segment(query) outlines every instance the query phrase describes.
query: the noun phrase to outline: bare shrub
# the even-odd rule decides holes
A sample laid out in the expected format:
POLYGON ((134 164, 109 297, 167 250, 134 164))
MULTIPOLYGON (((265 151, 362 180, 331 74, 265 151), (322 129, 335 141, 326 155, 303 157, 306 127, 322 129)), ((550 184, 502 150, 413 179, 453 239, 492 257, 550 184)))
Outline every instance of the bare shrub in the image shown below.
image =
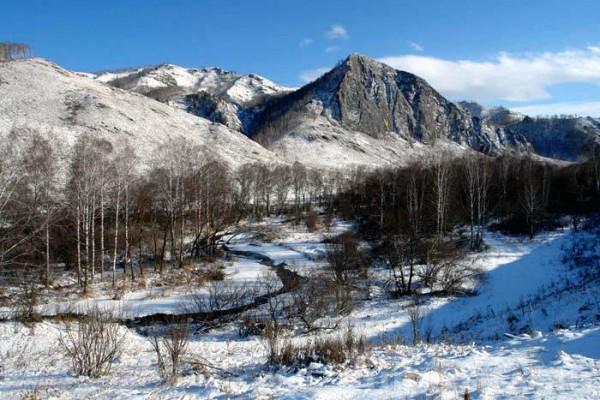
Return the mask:
POLYGON ((40 321, 40 315, 38 310, 39 298, 39 292, 35 283, 32 281, 30 282, 23 282, 15 299, 14 310, 15 319, 27 325, 32 325, 40 321))
POLYGON ((60 397, 61 391, 46 384, 36 384, 34 387, 28 390, 25 390, 19 393, 19 400, 41 400, 60 397))
POLYGON ((316 211, 309 211, 306 215, 305 220, 305 224, 309 232, 315 232, 318 228, 318 215, 316 211))
POLYGON ((275 365, 296 366, 309 364, 311 362, 319 362, 333 364, 342 364, 352 357, 363 353, 367 347, 363 336, 355 333, 351 325, 349 325, 344 332, 338 335, 322 336, 302 344, 296 344, 288 339, 277 338, 277 341, 270 342, 271 347, 267 347, 268 353, 269 363, 275 365))
POLYGON ((264 318, 261 318, 254 313, 247 313, 240 319, 240 326, 238 330, 238 335, 241 337, 247 337, 253 335, 262 335, 267 324, 265 323, 264 318))
POLYGON ((334 219, 333 221, 334 213, 328 210, 325 214, 324 218, 323 219, 323 227, 324 225, 326 231, 329 233, 334 224, 334 219))
POLYGON ((328 246, 325 257, 328 265, 330 269, 333 273, 336 281, 345 285, 352 285, 359 276, 360 272, 365 268, 366 262, 366 258, 359 248, 359 241, 353 236, 351 232, 346 232, 334 238, 328 246))
POLYGON ((282 331, 280 324, 268 322, 263 330, 263 339, 262 343, 266 350, 268 358, 270 364, 277 365, 291 365, 295 350, 290 341, 281 337, 282 331))
POLYGON ((454 243, 447 241, 436 241, 428 246, 425 265, 419 274, 421 281, 430 287, 433 292, 437 292, 444 295, 453 294, 467 294, 472 291, 467 285, 475 279, 480 279, 483 275, 483 270, 476 263, 476 259, 467 260, 463 251, 455 246, 454 243))
POLYGON ((483 279, 483 269, 475 265, 475 260, 450 260, 442 264, 441 273, 438 282, 442 293, 447 294, 473 294, 473 289, 467 287, 467 283, 475 279, 479 280, 483 279))
POLYGON ((149 339, 157 357, 158 374, 163 382, 167 382, 171 385, 175 385, 178 379, 182 362, 188 349, 189 339, 189 325, 185 324, 171 324, 166 329, 163 336, 160 336, 156 329, 153 330, 149 339))
POLYGON ((339 364, 343 363, 349 358, 354 355, 363 353, 366 347, 364 337, 356 334, 350 325, 340 336, 318 338, 314 343, 311 353, 316 355, 319 361, 328 363, 339 364))
POLYGON ((418 298, 414 297, 408 308, 408 313, 410 321, 413 340, 412 339, 414 345, 423 341, 429 342, 431 340, 432 332, 432 325, 431 314, 429 314, 427 309, 423 307, 418 298))
POLYGON ((203 269, 200 274, 201 274, 205 281, 221 281, 225 280, 225 276, 226 276, 224 269, 219 267, 212 267, 214 268, 203 269))
POLYGON ((253 286, 245 283, 237 282, 232 282, 220 280, 215 280, 208 283, 206 287, 208 293, 204 292, 195 293, 190 297, 189 301, 181 306, 187 312, 194 313, 220 311, 240 306, 252 301, 255 291, 253 286))
POLYGON ((59 337, 59 343, 64 352, 71 360, 73 372, 78 375, 83 375, 93 378, 97 378, 109 373, 115 359, 122 353, 125 338, 125 334, 114 321, 116 314, 112 311, 101 311, 97 305, 91 307, 81 316, 77 322, 66 322, 64 330, 59 337))
POLYGON ((354 307, 357 301, 354 289, 341 285, 329 277, 323 274, 306 274, 303 281, 295 290, 290 293, 292 300, 292 304, 295 317, 302 323, 307 331, 322 329, 334 329, 338 327, 342 316, 348 314, 354 307))

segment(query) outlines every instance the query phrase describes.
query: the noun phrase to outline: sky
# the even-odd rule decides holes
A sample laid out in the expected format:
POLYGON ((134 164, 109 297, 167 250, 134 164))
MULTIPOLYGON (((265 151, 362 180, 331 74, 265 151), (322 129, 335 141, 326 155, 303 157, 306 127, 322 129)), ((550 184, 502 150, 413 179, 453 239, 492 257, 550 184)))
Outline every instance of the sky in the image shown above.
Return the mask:
POLYGON ((186 67, 216 66, 241 73, 256 73, 283 85, 296 87, 316 78, 353 52, 361 53, 422 77, 450 100, 474 100, 486 105, 503 105, 532 115, 559 114, 600 115, 600 0, 476 0, 343 0, 245 0, 17 0, 1 0, 0 41, 24 42, 32 46, 36 54, 71 70, 91 72, 164 63, 168 62, 186 67))

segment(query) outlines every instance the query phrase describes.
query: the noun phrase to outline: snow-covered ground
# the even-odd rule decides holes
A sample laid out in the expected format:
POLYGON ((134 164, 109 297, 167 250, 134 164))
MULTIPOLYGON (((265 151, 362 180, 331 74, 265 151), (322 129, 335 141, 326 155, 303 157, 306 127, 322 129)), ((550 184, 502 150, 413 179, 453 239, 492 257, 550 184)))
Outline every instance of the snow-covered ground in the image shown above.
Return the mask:
MULTIPOLYGON (((31 329, 16 323, 0 323, 0 398, 16 398, 34 393, 41 398, 255 398, 332 399, 461 398, 466 388, 474 399, 513 398, 577 399, 600 398, 600 328, 598 324, 600 289, 596 282, 567 289, 563 284, 577 272, 567 270, 562 258, 576 234, 566 230, 542 235, 532 243, 489 232, 485 239, 490 248, 476 257, 476 262, 487 271, 487 279, 477 287, 477 295, 457 298, 429 298, 423 302, 424 324, 430 325, 434 343, 411 345, 407 300, 391 300, 374 287, 370 300, 364 300, 348 318, 356 332, 365 336, 369 344, 367 351, 342 366, 315 364, 290 369, 266 367, 266 351, 262 338, 255 336, 239 337, 237 324, 232 323, 192 337, 188 357, 214 367, 195 372, 188 365, 175 388, 161 385, 156 370, 156 357, 147 339, 133 331, 122 328, 127 337, 125 350, 108 376, 96 380, 74 376, 57 342, 63 325, 46 321, 31 329), (441 341, 442 327, 448 341, 441 341)), ((303 228, 284 225, 276 234, 273 242, 260 242, 242 235, 229 243, 233 249, 262 253, 277 262, 287 262, 301 274, 311 268, 321 268, 316 256, 324 250, 323 238, 331 233, 322 232, 310 233, 303 228)), ((268 267, 253 260, 239 257, 226 265, 229 280, 247 282, 262 276, 268 267)), ((141 291, 126 295, 127 302, 142 304, 145 310, 164 311, 178 302, 173 299, 184 294, 146 301, 141 291)), ((338 224, 333 233, 348 229, 347 225, 338 224)), ((313 336, 301 334, 296 340, 308 340, 313 336)))

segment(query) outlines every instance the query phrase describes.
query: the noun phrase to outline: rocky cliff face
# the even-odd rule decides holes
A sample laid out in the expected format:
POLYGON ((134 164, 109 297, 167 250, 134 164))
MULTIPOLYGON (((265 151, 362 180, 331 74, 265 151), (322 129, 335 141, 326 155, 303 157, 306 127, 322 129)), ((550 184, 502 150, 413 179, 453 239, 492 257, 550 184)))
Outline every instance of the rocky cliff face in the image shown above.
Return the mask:
POLYGON ((595 144, 600 144, 600 120, 588 117, 557 117, 531 118, 519 113, 514 112, 502 107, 485 107, 473 102, 459 102, 459 106, 467 110, 472 114, 474 122, 484 134, 490 130, 494 130, 498 136, 517 138, 522 143, 526 143, 530 150, 542 156, 563 160, 574 161, 589 154, 593 148, 595 144))
POLYGON ((490 128, 483 129, 467 110, 448 101, 422 79, 407 72, 395 70, 388 66, 358 54, 353 54, 335 68, 314 82, 274 102, 265 109, 251 133, 262 143, 271 143, 279 139, 289 130, 290 120, 297 120, 324 117, 332 124, 350 131, 363 133, 373 138, 381 138, 384 134, 393 133, 406 140, 427 144, 432 144, 440 140, 449 140, 459 145, 490 153, 497 152, 505 148, 520 145, 520 140, 514 135, 507 135, 490 128))

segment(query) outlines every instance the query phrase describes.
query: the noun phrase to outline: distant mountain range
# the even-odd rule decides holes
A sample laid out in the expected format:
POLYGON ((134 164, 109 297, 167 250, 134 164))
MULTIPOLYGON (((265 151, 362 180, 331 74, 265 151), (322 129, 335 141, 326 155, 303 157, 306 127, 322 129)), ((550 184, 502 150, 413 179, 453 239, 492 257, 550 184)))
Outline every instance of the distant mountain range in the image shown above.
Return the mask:
POLYGON ((570 161, 586 156, 595 144, 600 144, 600 120, 592 118, 531 118, 501 107, 487 108, 473 102, 449 102, 424 80, 408 72, 400 71, 362 55, 352 54, 318 79, 300 88, 283 87, 257 75, 240 75, 217 68, 187 69, 170 64, 96 74, 72 73, 42 59, 24 59, 0 64, 0 133, 5 133, 16 126, 29 126, 56 132, 71 138, 88 130, 116 141, 126 137, 139 147, 146 148, 176 136, 186 137, 234 166, 250 161, 277 162, 302 162, 311 167, 327 169, 343 169, 359 165, 375 167, 402 164, 411 159, 445 151, 456 153, 471 150, 491 154, 532 152, 544 157, 570 161))

